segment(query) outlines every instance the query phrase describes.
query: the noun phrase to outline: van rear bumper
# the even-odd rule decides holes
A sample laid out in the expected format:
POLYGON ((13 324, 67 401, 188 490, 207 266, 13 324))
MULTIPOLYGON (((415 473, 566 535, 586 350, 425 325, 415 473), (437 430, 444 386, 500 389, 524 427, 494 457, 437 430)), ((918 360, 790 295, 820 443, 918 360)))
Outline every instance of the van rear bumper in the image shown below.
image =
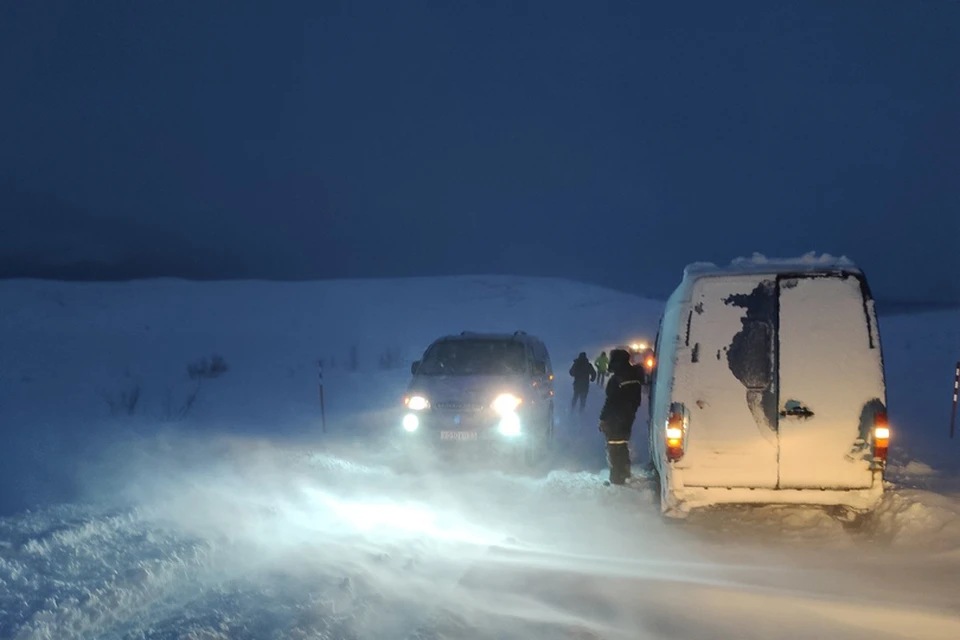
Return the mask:
POLYGON ((731 487, 701 487, 693 486, 671 487, 663 493, 662 508, 665 514, 683 515, 694 509, 718 505, 743 504, 833 506, 848 508, 855 511, 868 512, 876 508, 883 496, 882 472, 875 472, 871 488, 857 489, 758 489, 731 487))

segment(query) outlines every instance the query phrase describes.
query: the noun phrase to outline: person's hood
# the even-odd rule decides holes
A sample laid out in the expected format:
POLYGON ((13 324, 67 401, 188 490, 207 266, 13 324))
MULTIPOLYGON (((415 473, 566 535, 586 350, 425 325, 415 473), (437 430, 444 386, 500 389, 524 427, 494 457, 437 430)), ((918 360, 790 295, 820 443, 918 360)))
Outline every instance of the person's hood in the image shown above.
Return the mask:
POLYGON ((630 353, 624 350, 617 349, 611 352, 608 365, 610 370, 616 374, 617 374, 628 369, 632 366, 630 360, 630 353))
POLYGON ((440 403, 458 403, 487 406, 501 393, 511 393, 523 397, 531 388, 530 380, 521 375, 485 376, 428 376, 416 375, 410 383, 408 395, 416 394, 424 397, 433 405, 440 403))

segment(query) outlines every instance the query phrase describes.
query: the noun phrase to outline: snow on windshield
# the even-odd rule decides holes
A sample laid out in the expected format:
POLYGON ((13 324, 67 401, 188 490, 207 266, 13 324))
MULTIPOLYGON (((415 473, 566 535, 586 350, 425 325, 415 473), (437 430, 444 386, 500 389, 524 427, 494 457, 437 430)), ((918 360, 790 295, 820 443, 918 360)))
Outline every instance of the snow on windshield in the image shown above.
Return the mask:
POLYGON ((498 340, 451 340, 435 344, 427 353, 417 372, 420 375, 434 376, 447 375, 503 375, 523 373, 525 363, 525 349, 522 343, 498 340))

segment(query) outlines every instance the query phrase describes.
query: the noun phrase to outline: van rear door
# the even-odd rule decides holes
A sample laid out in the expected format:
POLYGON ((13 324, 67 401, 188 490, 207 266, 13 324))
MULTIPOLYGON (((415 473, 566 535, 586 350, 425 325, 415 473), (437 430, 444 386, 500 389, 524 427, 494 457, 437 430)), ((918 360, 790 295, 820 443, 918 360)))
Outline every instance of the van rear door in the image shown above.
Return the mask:
POLYGON ((689 427, 684 457, 676 464, 683 470, 683 482, 689 486, 775 488, 777 483, 778 442, 776 432, 775 353, 776 283, 773 277, 737 276, 702 278, 694 286, 687 315, 680 321, 686 323, 686 330, 681 329, 674 374, 674 400, 682 403, 689 418, 689 427))
POLYGON ((778 427, 780 442, 779 483, 781 489, 853 489, 870 487, 872 479, 862 439, 872 424, 872 409, 885 401, 882 361, 872 304, 868 304, 860 278, 851 274, 821 275, 778 277, 779 304, 779 403, 778 427))

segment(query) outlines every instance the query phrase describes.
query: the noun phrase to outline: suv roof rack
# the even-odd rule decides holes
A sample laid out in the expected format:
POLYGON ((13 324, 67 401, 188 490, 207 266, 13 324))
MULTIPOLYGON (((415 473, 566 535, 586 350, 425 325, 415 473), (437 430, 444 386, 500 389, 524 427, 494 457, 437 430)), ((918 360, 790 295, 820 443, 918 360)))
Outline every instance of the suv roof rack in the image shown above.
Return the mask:
MULTIPOLYGON (((457 334, 460 337, 479 336, 503 339, 518 340, 529 338, 529 336, 526 331, 518 330, 511 333, 505 332, 481 332, 466 330, 464 330, 457 334)), ((453 337, 452 335, 447 337, 453 337)))

